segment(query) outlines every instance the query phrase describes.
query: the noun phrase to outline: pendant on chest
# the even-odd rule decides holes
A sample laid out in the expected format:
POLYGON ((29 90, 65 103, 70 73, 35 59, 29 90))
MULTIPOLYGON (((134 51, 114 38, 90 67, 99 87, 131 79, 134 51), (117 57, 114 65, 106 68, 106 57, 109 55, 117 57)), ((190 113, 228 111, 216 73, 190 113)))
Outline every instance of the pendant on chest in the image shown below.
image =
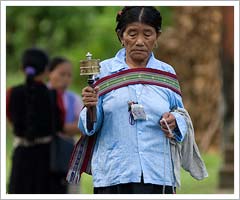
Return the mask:
POLYGON ((130 115, 129 117, 129 121, 131 125, 135 124, 135 121, 138 120, 146 120, 147 118, 146 113, 145 113, 143 105, 139 104, 137 103, 139 102, 129 101, 128 102, 128 111, 130 115))

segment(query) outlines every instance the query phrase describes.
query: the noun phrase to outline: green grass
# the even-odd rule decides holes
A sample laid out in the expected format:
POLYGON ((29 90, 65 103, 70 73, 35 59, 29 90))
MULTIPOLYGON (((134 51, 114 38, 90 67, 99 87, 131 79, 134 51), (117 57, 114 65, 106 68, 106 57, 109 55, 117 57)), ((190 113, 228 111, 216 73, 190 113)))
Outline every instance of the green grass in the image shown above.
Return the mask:
POLYGON ((6 186, 8 185, 10 172, 12 163, 11 160, 13 148, 13 143, 12 145, 13 138, 12 129, 8 122, 7 121, 6 132, 7 130, 6 143, 6 179, 7 181, 6 186))
POLYGON ((207 170, 209 176, 203 180, 199 181, 192 178, 190 174, 182 169, 181 172, 181 187, 180 191, 178 188, 177 193, 180 194, 215 194, 218 186, 218 174, 220 166, 221 160, 221 159, 219 154, 204 154, 206 155, 202 155, 202 157, 206 165, 207 170))
POLYGON ((81 180, 81 184, 80 182, 81 189, 81 193, 86 194, 93 194, 93 189, 92 176, 89 175, 84 173, 83 175, 82 173, 81 180))

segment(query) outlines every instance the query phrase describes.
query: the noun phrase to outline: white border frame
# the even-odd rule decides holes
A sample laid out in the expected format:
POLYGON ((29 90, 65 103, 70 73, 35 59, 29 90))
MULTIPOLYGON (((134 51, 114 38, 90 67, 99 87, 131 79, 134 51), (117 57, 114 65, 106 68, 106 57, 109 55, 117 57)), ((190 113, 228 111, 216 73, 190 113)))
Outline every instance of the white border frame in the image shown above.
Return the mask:
POLYGON ((1 97, 1 199, 104 199, 160 199, 212 199, 239 199, 239 1, 227 1, 1 1, 1 93, 4 97, 1 97), (103 195, 72 194, 56 195, 22 195, 6 194, 6 98, 4 98, 6 93, 6 6, 122 6, 124 5, 143 5, 166 6, 234 6, 234 134, 234 194, 214 194, 206 195, 202 194, 186 195, 179 194, 175 195, 103 195))

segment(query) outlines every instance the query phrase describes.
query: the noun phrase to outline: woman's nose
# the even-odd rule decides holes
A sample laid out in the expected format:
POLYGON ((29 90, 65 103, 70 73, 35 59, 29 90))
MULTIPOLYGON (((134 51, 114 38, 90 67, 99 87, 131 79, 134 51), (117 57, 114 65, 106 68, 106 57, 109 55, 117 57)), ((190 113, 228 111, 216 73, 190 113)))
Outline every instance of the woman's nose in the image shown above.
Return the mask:
POLYGON ((139 46, 144 46, 144 41, 143 37, 139 36, 136 41, 136 45, 139 46))

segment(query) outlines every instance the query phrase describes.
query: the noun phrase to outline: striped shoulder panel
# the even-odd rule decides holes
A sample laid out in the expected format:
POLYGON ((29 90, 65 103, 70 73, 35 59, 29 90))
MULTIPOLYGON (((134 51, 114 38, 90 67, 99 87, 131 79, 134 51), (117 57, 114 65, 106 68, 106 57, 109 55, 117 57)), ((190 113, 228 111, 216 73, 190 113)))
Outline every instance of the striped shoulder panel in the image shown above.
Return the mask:
POLYGON ((137 68, 135 69, 130 69, 119 72, 102 78, 97 81, 94 85, 95 86, 99 86, 100 90, 99 91, 99 96, 103 95, 113 90, 130 85, 137 84, 143 84, 156 85, 158 86, 167 88, 171 90, 180 95, 181 95, 181 92, 179 84, 176 75, 165 71, 149 68, 137 68))

